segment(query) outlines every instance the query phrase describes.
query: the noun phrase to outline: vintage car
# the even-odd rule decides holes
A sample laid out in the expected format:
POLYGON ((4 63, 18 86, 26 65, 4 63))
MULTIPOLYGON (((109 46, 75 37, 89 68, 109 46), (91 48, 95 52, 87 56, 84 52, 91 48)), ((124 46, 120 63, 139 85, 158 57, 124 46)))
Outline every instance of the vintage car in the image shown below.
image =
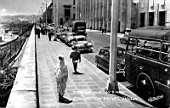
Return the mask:
POLYGON ((78 41, 86 41, 87 40, 85 36, 81 35, 75 35, 73 36, 68 36, 67 41, 66 39, 66 44, 69 46, 71 46, 78 43, 82 43, 78 41))
MULTIPOLYGON (((109 52, 110 48, 111 47, 104 47, 100 49, 98 53, 95 57, 95 62, 97 66, 98 67, 107 72, 108 74, 109 70, 109 65, 110 51, 109 52)), ((125 45, 119 45, 117 48, 117 73, 118 73, 122 76, 123 74, 123 78, 125 74, 124 69, 124 64, 125 60, 124 62, 125 52, 125 45)))
POLYGON ((135 88, 139 95, 143 98, 152 103, 156 103, 161 102, 162 104, 166 106, 160 106, 163 107, 170 107, 170 29, 168 28, 162 28, 162 26, 159 30, 159 28, 154 28, 138 29, 132 30, 128 37, 128 40, 136 40, 136 45, 133 45, 127 44, 126 54, 125 61, 126 68, 125 69, 126 77, 129 83, 131 83, 135 88))
POLYGON ((57 32, 55 35, 54 41, 55 40, 61 39, 59 40, 63 42, 64 42, 64 40, 67 34, 67 32, 57 32))
POLYGON ((72 32, 73 32, 79 35, 83 35, 87 36, 86 29, 86 22, 85 21, 77 20, 75 21, 73 21, 72 24, 72 32))
POLYGON ((79 53, 93 52, 93 43, 89 41, 85 40, 81 40, 83 41, 75 41, 72 46, 72 49, 77 49, 81 52, 79 53))

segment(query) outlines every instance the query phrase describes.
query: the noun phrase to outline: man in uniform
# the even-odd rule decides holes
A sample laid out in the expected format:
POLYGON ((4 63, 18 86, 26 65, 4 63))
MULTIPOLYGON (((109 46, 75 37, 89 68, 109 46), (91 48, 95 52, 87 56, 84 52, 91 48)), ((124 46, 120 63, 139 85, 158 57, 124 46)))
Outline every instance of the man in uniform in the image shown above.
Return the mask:
POLYGON ((73 65, 74 69, 74 74, 79 74, 79 72, 77 72, 77 67, 78 61, 81 62, 81 56, 79 51, 77 50, 79 49, 74 47, 72 48, 73 50, 70 55, 70 57, 72 60, 73 65))

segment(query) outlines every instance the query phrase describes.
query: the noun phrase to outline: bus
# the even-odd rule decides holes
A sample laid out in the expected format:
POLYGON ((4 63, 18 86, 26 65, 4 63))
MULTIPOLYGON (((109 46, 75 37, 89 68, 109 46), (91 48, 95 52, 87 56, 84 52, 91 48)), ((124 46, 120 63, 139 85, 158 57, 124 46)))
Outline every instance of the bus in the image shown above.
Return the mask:
POLYGON ((85 35, 86 36, 87 35, 86 30, 86 22, 81 20, 76 20, 72 22, 72 32, 73 32, 78 35, 85 35))
POLYGON ((127 81, 133 85, 135 87, 136 91, 140 93, 147 101, 152 102, 162 102, 168 107, 170 107, 170 29, 163 27, 165 28, 147 28, 137 29, 131 30, 131 31, 128 36, 128 40, 126 49, 125 60, 125 72, 127 81))

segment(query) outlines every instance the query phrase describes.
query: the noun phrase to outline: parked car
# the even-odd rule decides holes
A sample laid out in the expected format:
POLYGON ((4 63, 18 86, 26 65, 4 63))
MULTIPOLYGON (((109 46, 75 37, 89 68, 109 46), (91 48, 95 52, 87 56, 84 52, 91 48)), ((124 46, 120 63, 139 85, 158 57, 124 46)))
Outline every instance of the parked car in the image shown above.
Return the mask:
POLYGON ((68 36, 67 41, 66 39, 66 44, 69 46, 71 46, 75 44, 76 43, 81 43, 78 41, 86 41, 86 37, 82 35, 77 35, 73 36, 68 36))
POLYGON ((75 41, 73 45, 72 44, 72 49, 76 49, 75 48, 79 50, 81 52, 79 53, 93 52, 93 46, 92 42, 85 40, 81 41, 75 41))
POLYGON ((51 23, 53 24, 48 24, 47 26, 47 30, 55 30, 55 24, 51 23))
POLYGON ((59 38, 63 43, 64 41, 64 40, 67 34, 67 32, 57 32, 55 35, 55 36, 54 40, 58 40, 59 38))
MULTIPOLYGON (((102 69, 103 70, 108 73, 109 71, 109 65, 110 51, 109 52, 110 48, 111 47, 104 47, 100 49, 98 53, 95 57, 95 62, 97 66, 98 67, 102 69)), ((125 76, 124 67, 125 67, 124 63, 126 62, 124 60, 125 56, 125 45, 119 45, 117 48, 117 73, 119 73, 119 74, 123 79, 125 76)))

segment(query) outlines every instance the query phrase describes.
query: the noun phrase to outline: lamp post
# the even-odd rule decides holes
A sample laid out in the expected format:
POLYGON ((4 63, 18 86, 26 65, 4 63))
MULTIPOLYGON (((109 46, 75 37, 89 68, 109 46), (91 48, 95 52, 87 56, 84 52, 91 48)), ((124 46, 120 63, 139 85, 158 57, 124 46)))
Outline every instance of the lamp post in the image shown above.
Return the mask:
POLYGON ((112 0, 111 15, 111 32, 110 47, 110 54, 109 69, 109 79, 107 83, 107 86, 106 91, 108 91, 110 93, 114 92, 115 93, 119 91, 118 84, 116 79, 116 75, 117 59, 117 34, 118 18, 118 12, 119 0, 112 0))

